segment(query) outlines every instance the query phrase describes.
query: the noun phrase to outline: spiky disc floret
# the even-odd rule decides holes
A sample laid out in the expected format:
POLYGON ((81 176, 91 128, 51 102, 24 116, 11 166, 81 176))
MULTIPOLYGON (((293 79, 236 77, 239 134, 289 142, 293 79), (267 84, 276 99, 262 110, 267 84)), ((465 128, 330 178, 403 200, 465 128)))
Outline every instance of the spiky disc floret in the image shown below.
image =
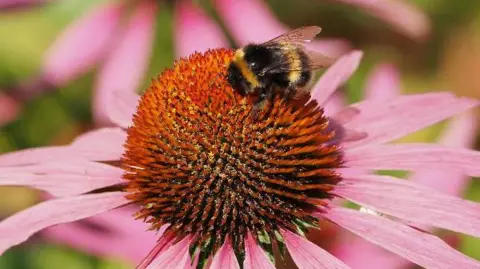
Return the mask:
POLYGON ((128 182, 128 198, 143 206, 136 216, 150 222, 152 229, 157 229, 166 224, 170 225, 165 234, 180 239, 188 236, 191 240, 191 252, 199 256, 199 268, 229 239, 241 264, 244 254, 244 240, 249 231, 261 246, 270 251, 275 242, 281 243, 280 229, 287 229, 294 232, 309 225, 317 225, 318 220, 310 214, 319 205, 325 205, 332 196, 328 193, 340 179, 333 169, 341 164, 341 156, 337 147, 331 143, 334 133, 327 130, 329 122, 315 102, 307 103, 307 98, 286 102, 279 98, 267 104, 257 117, 252 117, 252 103, 235 92, 222 76, 233 55, 231 50, 218 49, 202 54, 196 54, 175 63, 174 68, 164 71, 152 84, 142 97, 125 145, 126 149, 122 165, 126 172, 124 177, 128 182))

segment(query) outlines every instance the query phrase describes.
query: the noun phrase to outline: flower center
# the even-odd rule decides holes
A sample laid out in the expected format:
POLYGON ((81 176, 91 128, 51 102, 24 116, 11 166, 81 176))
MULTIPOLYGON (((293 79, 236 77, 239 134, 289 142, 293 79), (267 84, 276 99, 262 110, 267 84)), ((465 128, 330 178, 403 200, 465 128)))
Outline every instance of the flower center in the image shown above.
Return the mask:
POLYGON ((310 213, 327 204, 331 198, 329 192, 340 179, 334 169, 341 165, 341 154, 338 148, 331 142, 335 134, 329 127, 329 121, 314 101, 309 102, 307 97, 286 102, 277 96, 274 102, 268 102, 257 117, 252 117, 252 101, 237 94, 223 78, 227 66, 233 56, 232 50, 218 49, 202 54, 196 54, 175 63, 174 68, 163 72, 152 84, 142 97, 125 145, 126 149, 122 165, 126 172, 124 177, 128 182, 128 198, 143 206, 136 216, 150 222, 154 231, 165 225, 170 225, 164 234, 172 236, 179 240, 188 236, 191 240, 191 253, 199 256, 199 267, 212 257, 227 239, 231 242, 239 261, 244 261, 244 243, 247 233, 251 234, 262 247, 271 251, 273 244, 282 242, 279 230, 286 229, 297 233, 306 227, 317 226, 318 220, 310 213))

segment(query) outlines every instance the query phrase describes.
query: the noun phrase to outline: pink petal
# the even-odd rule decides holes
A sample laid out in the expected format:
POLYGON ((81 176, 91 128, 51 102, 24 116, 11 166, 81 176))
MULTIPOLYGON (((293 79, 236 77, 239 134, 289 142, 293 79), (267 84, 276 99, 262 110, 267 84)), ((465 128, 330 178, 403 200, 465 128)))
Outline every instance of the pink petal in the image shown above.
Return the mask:
POLYGON ((100 177, 115 177, 122 176, 123 170, 120 168, 105 164, 101 163, 87 161, 83 160, 76 161, 64 160, 54 162, 48 162, 32 165, 14 166, 2 168, 2 172, 16 173, 20 173, 24 172, 36 174, 65 174, 80 175, 100 177))
POLYGON ((135 236, 139 238, 143 238, 147 242, 153 242, 152 247, 156 243, 158 238, 164 231, 169 226, 167 225, 162 226, 158 232, 151 231, 147 231, 151 224, 146 223, 141 220, 137 220, 133 217, 135 213, 139 210, 139 207, 135 205, 131 205, 116 209, 100 214, 91 217, 87 220, 97 223, 103 227, 116 233, 122 234, 126 236, 135 236), (156 240, 147 239, 152 237, 156 240))
POLYGON ((0 126, 4 125, 15 119, 20 111, 20 106, 17 102, 5 95, 0 92, 0 126))
POLYGON ((447 229, 480 237, 480 204, 461 199, 453 196, 446 195, 429 188, 408 181, 395 178, 388 176, 369 175, 365 176, 359 176, 354 179, 346 178, 336 186, 334 193, 349 200, 377 211, 416 223, 428 225, 447 229))
POLYGON ((367 80, 365 88, 366 100, 375 100, 382 101, 391 100, 400 94, 401 91, 400 86, 400 75, 398 70, 393 65, 389 64, 381 64, 374 68, 367 80))
POLYGON ((337 124, 344 125, 349 122, 353 120, 356 116, 360 114, 360 111, 357 109, 353 107, 346 107, 339 111, 332 117, 336 122, 337 124))
POLYGON ((338 208, 336 207, 321 215, 367 240, 379 245, 386 249, 395 253, 425 268, 436 268, 440 269, 455 268, 479 268, 480 263, 462 254, 449 246, 437 237, 417 230, 401 223, 396 222, 383 217, 376 216, 344 208, 338 208))
MULTIPOLYGON (((332 251, 334 254, 348 265, 354 268, 368 268, 372 269, 395 268, 402 268, 408 266, 408 261, 369 242, 358 238, 349 238, 338 243, 332 251), (375 260, 374 264, 371 260, 375 260)), ((397 69, 392 64, 381 64, 376 66, 368 77, 365 87, 365 98, 369 100, 382 101, 387 101, 392 100, 400 94, 400 75, 397 69)), ((350 119, 343 122, 349 122, 354 117, 346 115, 350 119)), ((358 173, 367 174, 367 171, 358 171, 358 173)))
POLYGON ((250 233, 249 232, 245 241, 245 259, 243 264, 245 269, 275 269, 275 267, 268 258, 263 249, 259 246, 250 233))
POLYGON ((342 269, 340 268, 348 269, 349 267, 329 253, 306 239, 291 232, 286 230, 282 230, 282 235, 285 241, 285 243, 289 252, 299 269, 321 268, 328 269, 342 269))
POLYGON ((264 42, 288 31, 286 27, 278 21, 265 2, 256 0, 245 0, 241 1, 231 0, 216 0, 214 2, 226 25, 232 34, 236 42, 241 45, 244 45, 251 42, 256 43, 264 42))
POLYGON ((106 104, 106 109, 110 120, 115 124, 125 129, 132 125, 132 120, 138 104, 140 99, 139 95, 133 92, 123 91, 110 92, 110 96, 108 101, 106 104))
POLYGON ((77 222, 51 227, 42 232, 42 236, 59 243, 66 244, 75 248, 99 256, 105 256, 126 259, 136 264, 142 260, 156 244, 157 238, 164 232, 164 226, 158 233, 151 231, 147 231, 149 225, 140 220, 135 220, 132 216, 132 212, 124 208, 120 208, 99 214, 84 220, 77 222), (101 230, 99 231, 92 229, 90 225, 98 226, 101 230))
POLYGON ((60 86, 65 84, 86 72, 96 64, 104 55, 110 42, 114 38, 123 9, 122 6, 115 2, 97 7, 74 22, 61 34, 45 54, 43 68, 44 74, 49 82, 54 84, 60 86))
POLYGON ((430 93, 426 94, 406 95, 397 98, 389 102, 379 101, 365 101, 352 105, 361 112, 353 120, 348 122, 344 127, 365 132, 369 135, 365 139, 344 144, 344 147, 356 147, 368 144, 388 142, 433 124, 450 117, 456 114, 474 107, 478 105, 478 101, 466 98, 458 98, 447 93, 430 93))
POLYGON ((126 132, 119 128, 102 128, 88 132, 76 138, 70 146, 74 151, 79 152, 86 158, 90 160, 100 161, 111 160, 120 160, 124 150, 123 146, 127 137, 126 132))
MULTIPOLYGON (((364 240, 357 238, 353 240, 349 239, 339 243, 337 247, 333 251, 334 254, 347 264, 355 268, 383 269, 384 268, 406 268, 408 261, 364 240), (375 259, 375 263, 370 262, 375 259)), ((414 175, 409 177, 410 181, 426 186, 449 195, 458 196, 463 193, 469 181, 465 175, 457 170, 437 169, 416 171, 414 175)), ((474 113, 465 113, 465 114, 455 118, 449 124, 446 130, 445 129, 440 140, 442 144, 453 147, 468 147, 474 141, 476 120, 474 113)), ((431 226, 417 224, 414 226, 427 231, 432 231, 431 226)))
POLYGON ((472 150, 449 147, 433 144, 424 144, 419 143, 415 144, 402 144, 376 145, 344 150, 346 166, 359 168, 363 168, 381 170, 405 170, 428 169, 454 169, 471 176, 480 176, 480 152, 472 150))
POLYGON ((134 92, 141 84, 149 62, 153 40, 154 32, 155 20, 157 12, 157 3, 154 1, 139 1, 134 10, 129 22, 125 27, 122 37, 118 42, 117 47, 112 51, 107 60, 101 69, 95 86, 94 109, 94 115, 99 124, 105 124, 109 123, 106 108, 106 103, 112 91, 125 91, 134 92))
MULTIPOLYGON (((234 0, 216 0, 214 2, 220 16, 222 16, 226 26, 232 34, 235 41, 240 45, 244 45, 248 43, 258 43, 263 42, 289 31, 287 27, 280 23, 271 11, 264 1, 254 0, 244 0, 240 1, 234 0)), ((338 40, 314 41, 307 47, 314 50, 320 51, 332 57, 335 57, 345 52, 348 47, 346 42, 338 40)))
POLYGON ((345 83, 350 78, 357 68, 360 62, 363 53, 360 51, 354 51, 345 55, 340 58, 331 66, 327 70, 318 81, 312 88, 311 93, 311 98, 317 101, 319 105, 323 105, 326 100, 332 95, 337 88, 345 83))
POLYGON ((59 162, 37 165, 14 167, 2 169, 0 176, 0 185, 19 186, 28 186, 46 191, 55 196, 68 196, 82 194, 97 189, 118 184, 125 183, 122 178, 123 170, 115 167, 103 164, 83 161, 84 162, 59 162))
POLYGON ((122 129, 116 128, 105 128, 86 133, 78 137, 74 140, 70 146, 59 146, 45 147, 22 150, 0 155, 0 167, 11 166, 17 166, 44 163, 51 161, 60 161, 65 160, 72 161, 87 160, 98 161, 119 160, 123 153, 123 145, 126 138, 126 134, 122 129))
POLYGON ((344 96, 341 92, 337 92, 333 94, 332 94, 324 104, 323 107, 326 115, 330 117, 332 117, 343 108, 345 107, 345 103, 346 101, 344 96))
MULTIPOLYGON (((334 254, 347 264, 355 268, 363 268, 367 267, 372 269, 395 268, 403 268, 409 265, 407 261, 370 243, 360 239, 343 241, 333 250, 334 254), (373 259, 375 263, 371 264, 373 259)), ((445 169, 432 169, 427 170, 416 171, 414 175, 408 178, 412 181, 450 195, 458 196, 464 191, 470 179, 457 170, 445 169)), ((470 112, 455 118, 449 124, 447 128, 442 134, 441 143, 448 146, 455 147, 468 147, 474 140, 476 125, 475 115, 470 112)), ((427 231, 432 230, 431 226, 415 224, 415 226, 427 231)))
POLYGON ((477 123, 476 114, 472 111, 468 111, 455 117, 451 120, 447 126, 443 131, 439 141, 443 145, 453 147, 465 148, 473 146, 474 141, 476 137, 477 123))
POLYGON ((375 0, 336 0, 336 1, 360 7, 361 8, 382 20, 389 23, 399 31, 405 35, 415 39, 425 39, 430 31, 430 22, 426 15, 412 4, 399 0, 383 0, 379 1, 375 0))
MULTIPOLYGON (((321 37, 314 40, 309 43, 305 44, 305 46, 308 50, 320 52, 321 53, 332 58, 337 58, 341 56, 347 52, 351 50, 351 45, 348 41, 344 39, 334 38, 329 38, 321 37)), ((284 33, 290 30, 291 29, 285 29, 284 33)))
POLYGON ((189 247, 190 239, 187 237, 182 240, 174 245, 169 247, 166 251, 163 251, 145 268, 150 269, 158 269, 162 268, 181 269, 189 268, 190 262, 189 247))
MULTIPOLYGON (((468 183, 470 179, 457 169, 435 169, 425 170, 417 170, 409 179, 419 184, 430 187, 446 194, 457 196, 461 196, 467 187, 468 183)), ((459 148, 472 146, 475 140, 476 122, 475 114, 471 111, 468 112, 456 117, 450 121, 447 127, 443 132, 439 142, 440 143, 447 146, 459 148)))
POLYGON ((406 266, 411 264, 409 261, 370 242, 358 237, 354 238, 349 238, 337 243, 335 247, 331 250, 334 255, 352 268, 384 269, 403 268, 411 268, 406 266))
POLYGON ((10 166, 17 166, 33 164, 51 161, 52 160, 75 160, 81 158, 80 156, 72 154, 72 151, 69 150, 68 146, 54 146, 50 147, 45 147, 29 149, 12 152, 0 155, 0 166, 3 172, 3 167, 10 166))
POLYGON ((58 244, 63 244, 88 253, 101 257, 117 258, 130 261, 133 263, 139 262, 144 255, 148 254, 147 244, 143 245, 142 242, 136 242, 136 237, 128 237, 126 238, 116 234, 103 233, 76 223, 68 224, 51 227, 46 229, 42 234, 45 237, 50 241, 52 241, 58 244))
POLYGON ((223 246, 219 250, 214 257, 209 269, 240 269, 240 267, 237 260, 232 247, 228 239, 227 239, 223 246))
POLYGON ((51 200, 36 205, 18 213, 0 222, 0 254, 9 248, 25 241, 33 234, 45 228, 59 224, 79 220, 93 215, 98 214, 123 205, 129 202, 124 196, 126 194, 119 192, 114 192, 110 193, 90 194, 51 200))
POLYGON ((175 29, 175 44, 177 57, 185 57, 196 51, 199 52, 204 52, 211 48, 230 47, 227 40, 218 24, 207 15, 195 4, 189 1, 179 1, 176 8, 175 29))

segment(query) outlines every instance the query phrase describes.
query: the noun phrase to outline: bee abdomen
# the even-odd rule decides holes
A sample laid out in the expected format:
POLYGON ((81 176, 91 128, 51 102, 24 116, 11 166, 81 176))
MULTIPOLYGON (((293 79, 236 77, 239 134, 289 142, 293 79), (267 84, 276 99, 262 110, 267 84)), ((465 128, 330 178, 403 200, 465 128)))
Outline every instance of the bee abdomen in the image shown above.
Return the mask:
POLYGON ((312 71, 310 68, 310 61, 307 54, 303 51, 303 50, 299 49, 297 51, 299 59, 300 65, 298 77, 296 84, 298 87, 302 87, 306 86, 309 82, 312 76, 312 71))

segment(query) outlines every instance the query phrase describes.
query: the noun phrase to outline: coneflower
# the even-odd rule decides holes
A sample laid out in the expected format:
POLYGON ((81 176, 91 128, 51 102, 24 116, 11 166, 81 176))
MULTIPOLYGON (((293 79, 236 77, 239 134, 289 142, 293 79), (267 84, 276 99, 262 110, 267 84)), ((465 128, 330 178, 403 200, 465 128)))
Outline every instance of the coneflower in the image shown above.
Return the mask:
POLYGON ((384 144, 393 140, 478 105, 477 101, 441 93, 402 96, 388 102, 371 100, 355 104, 330 117, 324 114, 322 105, 342 79, 340 70, 351 70, 359 61, 361 53, 353 52, 341 58, 325 73, 312 97, 286 101, 278 97, 255 118, 251 118, 252 102, 237 94, 219 74, 223 74, 233 54, 232 50, 216 49, 181 60, 154 80, 140 100, 134 96, 117 96, 110 115, 123 128, 107 128, 84 135, 68 146, 36 149, 12 153, 0 156, 1 173, 16 179, 2 184, 22 184, 39 188, 61 197, 42 203, 0 222, 0 250, 4 250, 27 239, 33 233, 52 225, 78 220, 121 206, 134 203, 142 206, 134 217, 149 223, 152 230, 160 230, 158 244, 138 268, 274 268, 273 257, 275 252, 283 255, 288 251, 299 268, 348 268, 345 264, 305 238, 304 231, 320 228, 323 222, 333 222, 421 266, 428 268, 480 268, 480 263, 458 252, 436 237, 415 228, 419 225, 430 225, 480 237, 480 205, 439 193, 434 190, 388 176, 375 175, 369 172, 374 169, 412 170, 430 168, 453 168, 472 176, 480 175, 479 152, 429 144, 384 144), (386 215, 370 214, 342 207, 331 201, 338 196, 386 215), (136 104, 137 108, 132 120, 131 115, 136 104))

